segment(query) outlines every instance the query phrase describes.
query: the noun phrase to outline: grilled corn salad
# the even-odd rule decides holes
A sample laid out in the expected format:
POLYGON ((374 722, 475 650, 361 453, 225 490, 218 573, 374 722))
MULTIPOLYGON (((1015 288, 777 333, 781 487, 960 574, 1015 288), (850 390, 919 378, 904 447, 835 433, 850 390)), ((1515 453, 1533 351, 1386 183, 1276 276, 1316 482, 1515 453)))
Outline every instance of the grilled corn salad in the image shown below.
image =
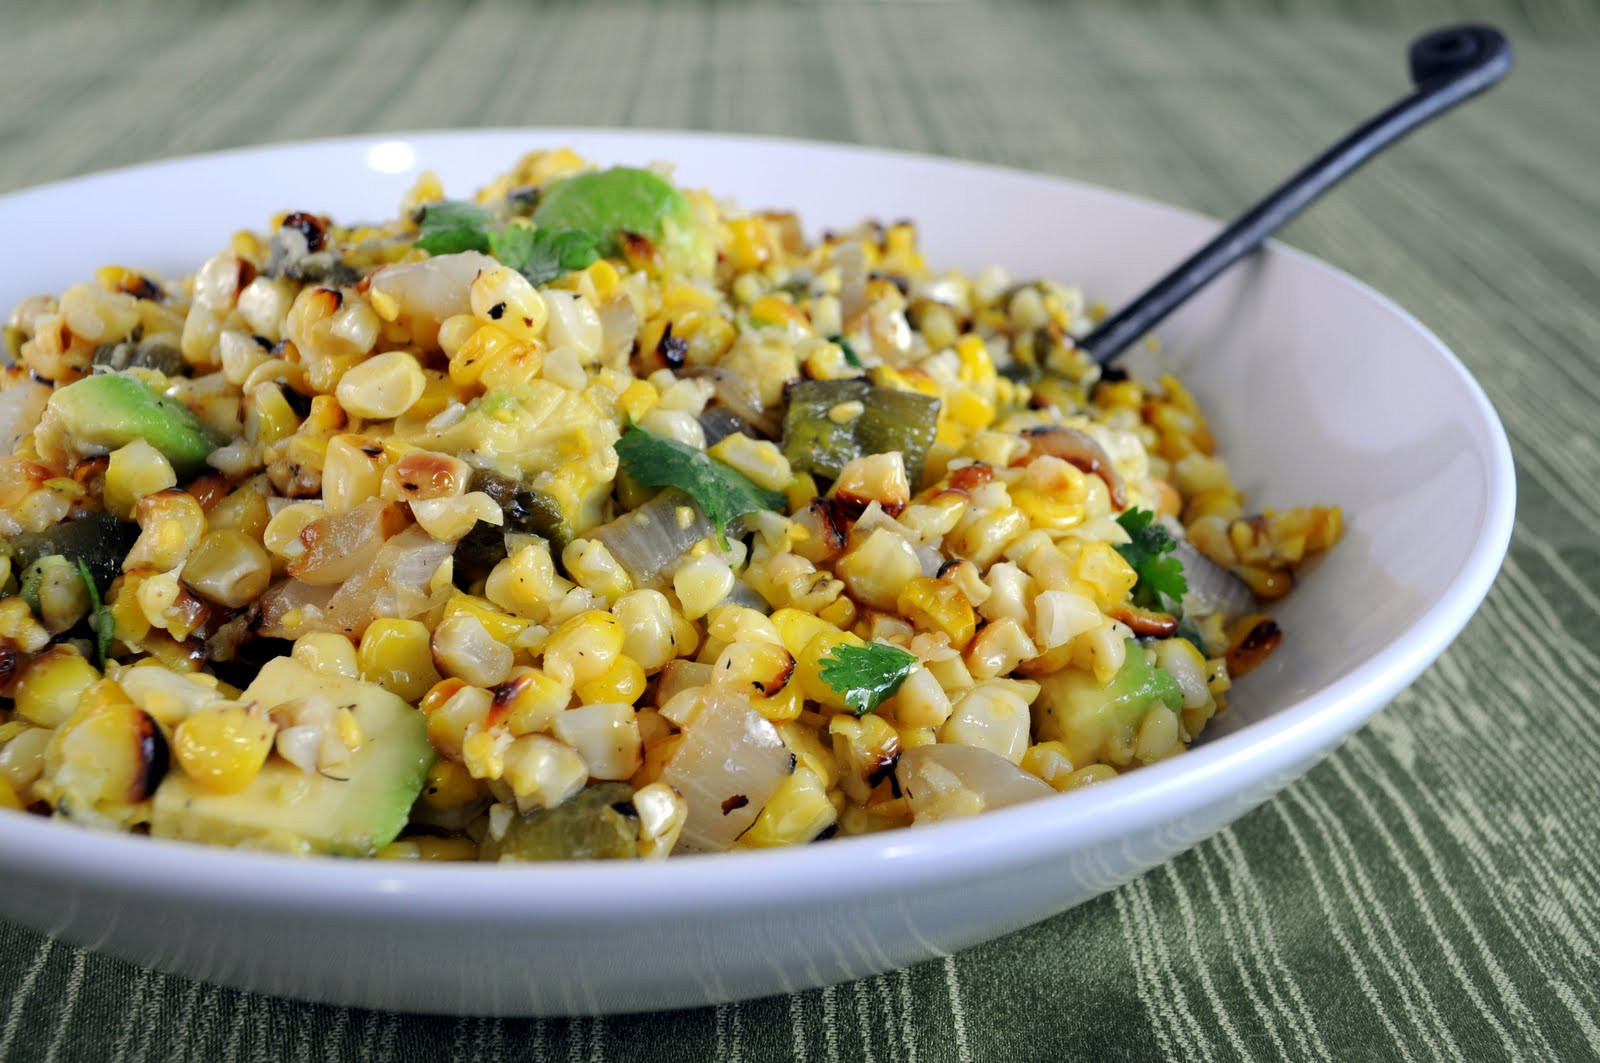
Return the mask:
POLYGON ((8 320, 0 426, 0 806, 117 830, 251 848, 407 859, 512 860, 637 857, 795 844, 960 816, 1090 784, 1180 752, 1224 706, 1231 681, 1270 653, 1281 634, 1256 603, 1288 592, 1296 566, 1339 538, 1337 508, 1247 513, 1192 396, 1172 377, 1143 382, 1095 369, 1072 344, 1098 312, 1059 283, 930 271, 911 224, 868 225, 809 241, 792 213, 748 213, 643 168, 596 169, 566 150, 531 154, 469 201, 452 201, 425 175, 391 223, 355 226, 297 211, 237 237, 191 276, 172 280, 113 265, 57 296, 27 298, 8 320))

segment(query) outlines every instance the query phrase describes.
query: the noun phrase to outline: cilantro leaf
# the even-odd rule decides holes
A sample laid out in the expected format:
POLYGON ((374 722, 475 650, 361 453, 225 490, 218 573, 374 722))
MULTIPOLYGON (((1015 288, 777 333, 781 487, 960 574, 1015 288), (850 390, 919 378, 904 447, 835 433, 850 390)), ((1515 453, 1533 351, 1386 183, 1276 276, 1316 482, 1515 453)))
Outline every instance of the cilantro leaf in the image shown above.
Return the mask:
POLYGON ((519 271, 534 285, 546 284, 576 270, 585 268, 600 258, 598 242, 591 234, 580 230, 554 231, 521 225, 514 225, 488 236, 490 253, 504 264, 519 271))
POLYGON ((95 638, 96 666, 103 670, 106 665, 110 646, 115 630, 115 620, 110 611, 104 608, 100 593, 86 562, 80 558, 76 563, 79 574, 87 590, 91 603, 88 621, 95 638))
POLYGON ((493 217, 490 211, 473 203, 461 201, 443 201, 424 206, 419 224, 419 239, 415 242, 416 246, 432 255, 452 254, 471 250, 485 252, 490 250, 489 225, 493 217))
POLYGON ((1155 522, 1153 510, 1135 508, 1126 511, 1116 520, 1131 537, 1131 543, 1115 546, 1116 550, 1133 568, 1139 577, 1133 592, 1133 604, 1146 609, 1176 612, 1187 589, 1182 563, 1175 557, 1164 556, 1175 550, 1176 542, 1164 526, 1155 522), (1170 611, 1163 602, 1170 598, 1172 605, 1170 611))
POLYGON ((864 368, 863 364, 853 346, 843 335, 830 336, 828 341, 834 343, 840 347, 846 362, 851 366, 857 368, 864 368))
POLYGON ((720 545, 727 550, 726 527, 730 520, 749 512, 780 509, 785 501, 783 493, 761 489, 738 471, 679 441, 631 425, 614 447, 624 468, 641 486, 675 487, 689 494, 715 526, 720 545))
POLYGON ((873 712, 896 693, 918 662, 917 656, 899 648, 881 643, 871 643, 864 645, 840 644, 821 659, 820 678, 844 698, 846 704, 857 717, 873 712))

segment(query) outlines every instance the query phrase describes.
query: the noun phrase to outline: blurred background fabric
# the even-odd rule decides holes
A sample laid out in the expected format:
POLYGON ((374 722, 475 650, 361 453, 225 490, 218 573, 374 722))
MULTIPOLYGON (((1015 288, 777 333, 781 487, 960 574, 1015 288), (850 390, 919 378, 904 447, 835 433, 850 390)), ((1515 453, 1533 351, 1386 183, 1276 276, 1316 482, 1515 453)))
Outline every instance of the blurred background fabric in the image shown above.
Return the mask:
MULTIPOLYGON (((172 155, 298 138, 464 126, 579 125, 706 129, 818 138, 947 154, 1101 183, 1222 216, 1233 214, 1353 124, 1406 89, 1405 44, 1421 30, 1462 17, 1498 23, 1512 36, 1518 65, 1504 86, 1390 152, 1288 229, 1285 238, 1385 292, 1435 330, 1476 374, 1506 422, 1518 463, 1520 504, 1512 551, 1489 602, 1443 659, 1322 766, 1236 826, 1132 884, 1044 923, 942 961, 814 992, 675 1014, 509 1021, 401 1016, 292 1004, 163 976, 0 924, 0 1060, 638 1060, 841 1061, 1250 1059, 1569 1060, 1600 1058, 1600 658, 1595 649, 1600 596, 1600 5, 1574 0, 1327 0, 1057 5, 1000 2, 667 3, 26 3, 0 0, 0 190, 172 155)), ((66 216, 59 238, 81 236, 66 216)))

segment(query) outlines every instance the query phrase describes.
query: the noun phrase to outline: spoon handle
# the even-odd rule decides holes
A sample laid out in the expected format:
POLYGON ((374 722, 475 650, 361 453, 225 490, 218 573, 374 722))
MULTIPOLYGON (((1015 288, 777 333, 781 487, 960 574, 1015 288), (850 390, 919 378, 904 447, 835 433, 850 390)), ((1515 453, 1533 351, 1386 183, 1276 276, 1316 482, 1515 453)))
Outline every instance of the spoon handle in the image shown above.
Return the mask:
POLYGON ((1350 132, 1230 224, 1219 235, 1076 343, 1096 363, 1105 365, 1233 263, 1259 247, 1273 233, 1370 158, 1417 127, 1497 83, 1512 66, 1511 46, 1503 34, 1491 26, 1466 24, 1433 31, 1415 40, 1409 50, 1410 74, 1416 89, 1350 132))

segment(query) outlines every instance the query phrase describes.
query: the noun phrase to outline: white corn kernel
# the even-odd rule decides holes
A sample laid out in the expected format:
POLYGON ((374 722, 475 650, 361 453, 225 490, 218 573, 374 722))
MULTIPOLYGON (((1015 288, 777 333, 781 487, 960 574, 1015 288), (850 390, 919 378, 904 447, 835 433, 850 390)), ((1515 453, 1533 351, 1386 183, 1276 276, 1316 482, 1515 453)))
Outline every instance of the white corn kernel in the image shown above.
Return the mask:
POLYGON ((566 710, 556 717, 551 729, 554 736, 574 749, 582 758, 592 778, 615 780, 627 779, 637 771, 642 762, 642 745, 634 707, 625 703, 596 703, 566 710))

